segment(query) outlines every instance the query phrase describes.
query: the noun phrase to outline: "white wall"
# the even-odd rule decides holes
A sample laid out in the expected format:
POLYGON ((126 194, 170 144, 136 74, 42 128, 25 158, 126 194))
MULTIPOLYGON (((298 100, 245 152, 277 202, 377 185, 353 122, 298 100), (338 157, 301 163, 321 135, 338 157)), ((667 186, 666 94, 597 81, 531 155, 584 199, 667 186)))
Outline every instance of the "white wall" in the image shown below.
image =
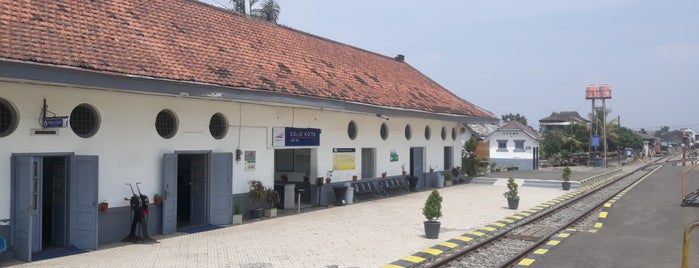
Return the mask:
POLYGON ((533 148, 539 146, 539 143, 522 131, 496 131, 488 138, 490 142, 490 158, 497 159, 533 159, 533 148), (525 150, 524 152, 514 152, 515 146, 514 140, 525 140, 524 144, 525 150), (507 152, 498 152, 498 140, 507 140, 507 152))
POLYGON ((361 175, 361 148, 376 148, 377 177, 385 170, 390 175, 401 175, 401 164, 409 165, 410 147, 425 147, 425 170, 431 165, 443 171, 443 146, 453 146, 454 165, 460 165, 461 139, 452 140, 451 129, 458 126, 456 122, 395 117, 385 120, 370 114, 340 112, 313 108, 295 108, 217 100, 139 94, 61 86, 30 84, 0 81, 0 97, 14 105, 19 115, 19 125, 13 133, 0 139, 0 219, 10 218, 10 156, 14 153, 37 153, 70 152, 80 155, 99 155, 99 201, 109 202, 111 206, 128 206, 123 198, 132 195, 126 183, 141 182, 141 192, 150 196, 162 192, 162 154, 185 150, 224 152, 234 152, 237 148, 256 151, 256 170, 249 172, 245 171, 245 161, 234 162, 233 193, 247 192, 247 181, 254 178, 262 180, 265 185, 272 185, 274 173, 274 149, 271 145, 271 127, 309 127, 322 129, 319 146, 315 147, 317 155, 316 163, 311 163, 311 178, 323 176, 332 168, 332 148, 357 148, 356 169, 351 171, 334 171, 333 182, 351 180, 352 175, 361 175), (31 129, 38 129, 43 99, 47 99, 48 109, 60 116, 68 116, 77 105, 86 103, 96 108, 101 118, 100 130, 91 138, 80 138, 69 128, 59 129, 59 136, 30 136, 31 129), (177 133, 172 139, 164 139, 157 134, 154 124, 156 116, 162 109, 169 109, 175 113, 180 123, 177 133), (216 141, 210 134, 208 128, 210 117, 216 113, 222 113, 231 125, 225 138, 216 141), (349 140, 346 127, 351 119, 359 126, 356 140, 349 140), (382 122, 389 126, 389 138, 383 141, 378 133, 382 122), (412 139, 407 141, 404 134, 405 124, 411 124, 413 132, 412 139), (389 162, 390 150, 397 150, 399 162, 389 162), (425 140, 424 129, 427 124, 432 128, 432 135, 429 141, 425 140), (446 142, 441 139, 440 132, 443 125, 447 130, 446 142))

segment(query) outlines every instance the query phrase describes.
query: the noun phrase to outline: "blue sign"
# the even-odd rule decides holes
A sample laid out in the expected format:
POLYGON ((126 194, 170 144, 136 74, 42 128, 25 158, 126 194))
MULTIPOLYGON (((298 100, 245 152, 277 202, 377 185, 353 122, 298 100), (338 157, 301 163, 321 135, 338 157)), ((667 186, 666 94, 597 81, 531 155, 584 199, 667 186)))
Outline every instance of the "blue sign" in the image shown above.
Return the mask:
POLYGON ((68 126, 68 118, 64 117, 56 117, 54 118, 44 118, 43 122, 42 123, 43 128, 64 128, 68 126))
POLYGON ((600 145, 600 136, 593 135, 592 137, 591 135, 591 143, 593 147, 599 147, 600 145))
POLYGON ((320 146, 320 136, 321 130, 313 128, 291 128, 287 127, 285 130, 285 146, 320 146))

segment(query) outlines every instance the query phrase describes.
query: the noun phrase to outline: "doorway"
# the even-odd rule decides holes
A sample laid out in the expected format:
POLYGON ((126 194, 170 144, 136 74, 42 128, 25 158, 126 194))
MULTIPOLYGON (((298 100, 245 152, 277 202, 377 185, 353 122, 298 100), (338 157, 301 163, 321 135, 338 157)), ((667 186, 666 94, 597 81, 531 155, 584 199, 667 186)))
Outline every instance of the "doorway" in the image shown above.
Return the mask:
POLYGON ((218 153, 195 151, 197 152, 181 152, 164 154, 163 161, 163 183, 162 224, 162 234, 168 234, 174 232, 179 228, 209 224, 221 225, 231 223, 233 210, 232 199, 232 175, 233 153, 218 153))
POLYGON ((177 160, 177 228, 181 228, 206 224, 206 190, 208 181, 207 168, 207 154, 179 154, 177 160))
POLYGON ((63 248, 72 245, 80 249, 97 249, 97 228, 98 160, 98 156, 84 156, 67 154, 13 154, 11 158, 11 233, 14 257, 26 261, 32 261, 32 253, 63 248))
POLYGON ((39 221, 41 224, 41 232, 37 232, 41 236, 36 236, 41 242, 38 249, 33 251, 36 251, 67 247, 67 195, 68 197, 66 176, 68 176, 67 157, 63 156, 53 156, 49 157, 43 157, 41 163, 42 167, 41 182, 39 188, 42 194, 40 199, 41 205, 39 221))
POLYGON ((361 151, 361 178, 376 178, 376 148, 362 148, 361 151))
POLYGON ((424 147, 410 147, 410 176, 414 176, 419 178, 417 187, 424 187, 424 147))

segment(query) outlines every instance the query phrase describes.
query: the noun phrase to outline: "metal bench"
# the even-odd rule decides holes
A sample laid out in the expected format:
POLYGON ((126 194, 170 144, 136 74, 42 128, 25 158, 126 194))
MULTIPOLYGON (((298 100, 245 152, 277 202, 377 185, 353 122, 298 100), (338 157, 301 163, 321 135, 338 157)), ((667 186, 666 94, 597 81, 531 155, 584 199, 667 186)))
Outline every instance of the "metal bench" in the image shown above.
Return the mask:
POLYGON ((380 180, 380 182, 381 186, 386 190, 402 190, 409 191, 409 183, 406 178, 402 177, 395 177, 393 178, 384 179, 380 180))
POLYGON ((363 182, 353 182, 352 185, 355 194, 354 197, 355 200, 358 200, 357 195, 366 194, 372 194, 373 196, 377 196, 382 197, 387 196, 385 192, 379 184, 378 181, 365 181, 363 182))

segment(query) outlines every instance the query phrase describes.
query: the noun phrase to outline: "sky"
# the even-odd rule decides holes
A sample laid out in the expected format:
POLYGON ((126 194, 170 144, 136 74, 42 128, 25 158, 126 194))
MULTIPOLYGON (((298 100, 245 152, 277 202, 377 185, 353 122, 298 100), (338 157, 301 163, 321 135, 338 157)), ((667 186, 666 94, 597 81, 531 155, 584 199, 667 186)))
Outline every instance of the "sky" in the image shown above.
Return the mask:
MULTIPOLYGON (((419 1, 415 0, 276 0, 281 9, 279 24, 387 56, 405 55, 406 62, 444 87, 464 99, 495 114, 499 118, 506 113, 520 114, 526 117, 530 126, 538 130, 538 120, 548 116, 553 112, 576 111, 586 118, 592 111, 592 102, 585 99, 585 87, 590 84, 610 84, 613 98, 605 102, 611 112, 607 119, 620 118, 621 126, 636 130, 655 130, 667 125, 670 129, 691 128, 699 132, 699 0, 480 0, 419 1)), ((228 0, 203 0, 215 6, 231 6, 228 0)))

